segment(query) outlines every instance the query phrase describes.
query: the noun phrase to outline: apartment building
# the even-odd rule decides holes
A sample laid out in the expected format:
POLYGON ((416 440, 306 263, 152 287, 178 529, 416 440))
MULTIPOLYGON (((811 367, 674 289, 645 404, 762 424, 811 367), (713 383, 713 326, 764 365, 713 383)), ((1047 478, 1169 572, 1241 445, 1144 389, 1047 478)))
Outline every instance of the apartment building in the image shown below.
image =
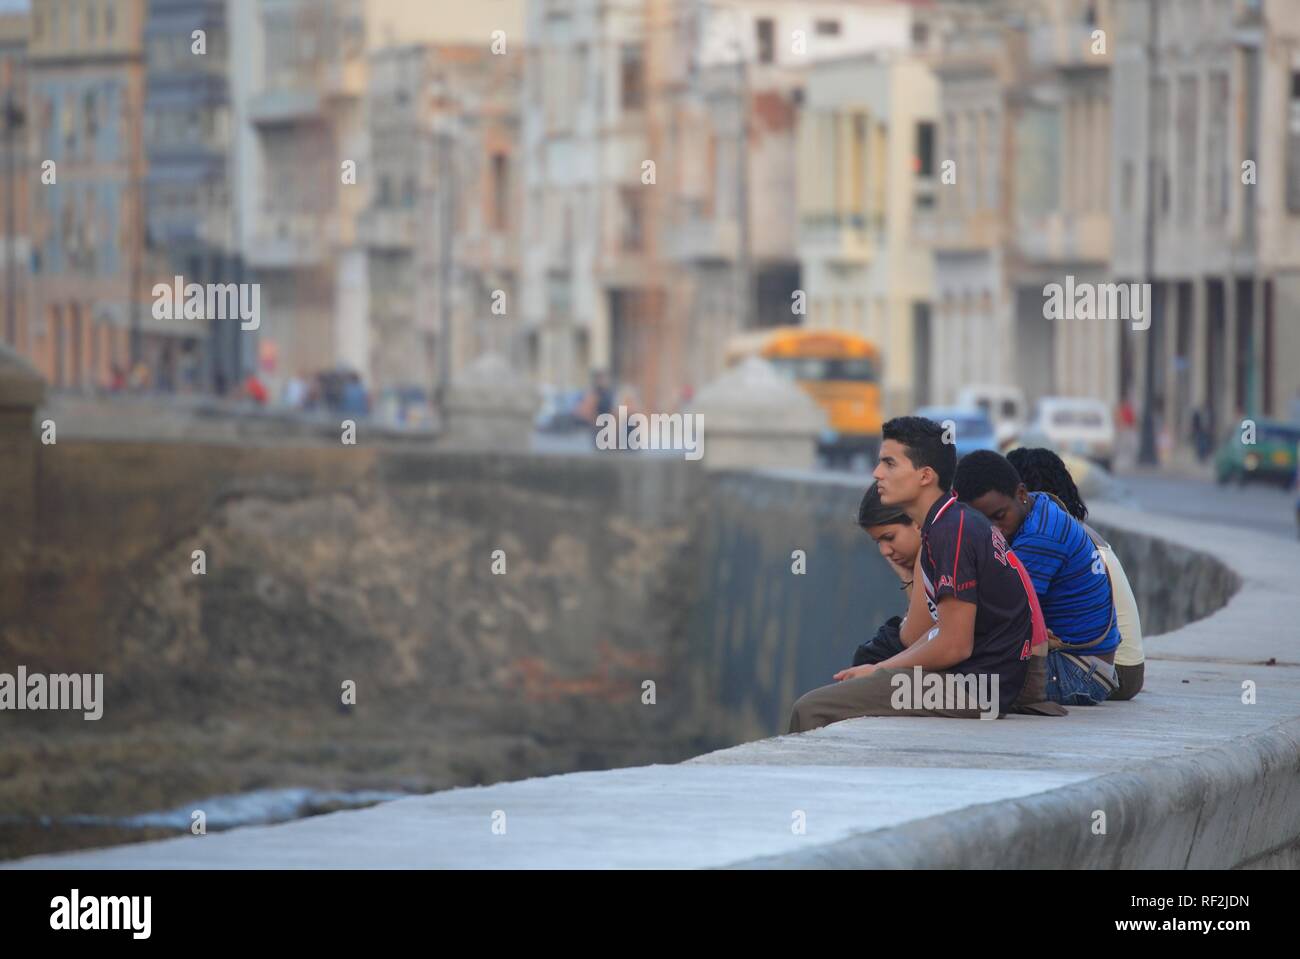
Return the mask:
POLYGON ((1158 426, 1177 444, 1186 444, 1193 410, 1206 411, 1217 434, 1247 416, 1286 415, 1287 402, 1299 385, 1300 333, 1294 320, 1300 192, 1295 178, 1300 162, 1300 60, 1292 6, 1248 0, 1120 0, 1122 46, 1116 62, 1115 169, 1119 178, 1115 210, 1140 211, 1144 228, 1116 233, 1113 269, 1117 276, 1153 283, 1151 330, 1123 338, 1121 380, 1142 406, 1149 395, 1158 426))
MULTIPOLYGON (((229 83, 231 39, 226 0, 150 0, 145 27, 146 87, 143 124, 147 171, 145 183, 145 289, 151 290, 156 282, 170 286, 179 275, 184 283, 223 284, 251 282, 241 259, 235 228, 237 182, 232 182, 234 147, 229 83)), ((155 360, 154 379, 161 386, 222 393, 239 384, 256 359, 257 330, 242 330, 237 319, 160 319, 151 315, 145 326, 156 338, 170 337, 155 360)))
POLYGON ((257 86, 239 88, 246 100, 238 112, 252 138, 255 163, 251 220, 243 229, 245 262, 258 276, 262 309, 259 368, 274 383, 297 373, 305 374, 343 364, 363 369, 368 348, 365 309, 364 260, 355 236, 356 217, 364 205, 366 145, 360 107, 365 90, 365 10, 360 0, 259 0, 255 12, 261 57, 257 86))
POLYGON ((487 44, 438 44, 383 48, 371 54, 366 110, 375 186, 359 224, 360 241, 367 254, 371 344, 367 377, 381 392, 396 391, 412 396, 423 393, 488 350, 520 360, 523 347, 518 319, 518 238, 522 188, 515 168, 523 56, 495 55, 487 44))
POLYGON ((932 63, 939 85, 937 204, 918 218, 917 231, 933 251, 935 287, 931 335, 933 400, 949 403, 964 385, 1015 385, 1031 399, 1054 394, 1091 395, 1112 402, 1118 399, 1116 367, 1121 325, 1120 319, 1048 320, 1043 308, 1050 284, 1104 282, 1110 270, 1110 71, 1116 43, 1110 0, 1009 0, 984 7, 949 5, 932 63))
POLYGON ((902 414, 929 400, 930 313, 934 282, 932 260, 913 229, 916 213, 933 209, 937 191, 935 135, 939 84, 925 62, 911 55, 861 55, 827 61, 811 67, 800 118, 798 213, 800 259, 809 326, 849 330, 874 340, 882 353, 882 399, 887 415, 902 414))
POLYGON ((30 357, 32 347, 31 328, 28 312, 30 301, 30 211, 33 182, 28 117, 28 41, 30 30, 30 16, 20 13, 0 14, 0 340, 22 354, 30 357))
POLYGON ((584 385, 593 369, 607 369, 617 382, 634 387, 643 406, 670 406, 721 370, 729 337, 741 330, 799 320, 789 309, 800 280, 796 206, 797 117, 804 73, 813 62, 869 49, 906 49, 916 41, 915 5, 881 0, 613 0, 598 4, 553 0, 530 5, 530 36, 536 41, 526 89, 524 155, 527 185, 523 286, 531 365, 542 382, 570 388, 584 385))
POLYGON ((143 198, 145 163, 141 124, 145 80, 143 35, 146 9, 144 0, 99 4, 68 0, 34 0, 31 9, 28 115, 33 152, 43 166, 31 182, 33 199, 31 214, 33 324, 31 350, 36 366, 54 387, 84 389, 107 379, 114 364, 127 365, 133 357, 150 358, 165 349, 165 341, 144 326, 149 300, 143 281, 143 198))

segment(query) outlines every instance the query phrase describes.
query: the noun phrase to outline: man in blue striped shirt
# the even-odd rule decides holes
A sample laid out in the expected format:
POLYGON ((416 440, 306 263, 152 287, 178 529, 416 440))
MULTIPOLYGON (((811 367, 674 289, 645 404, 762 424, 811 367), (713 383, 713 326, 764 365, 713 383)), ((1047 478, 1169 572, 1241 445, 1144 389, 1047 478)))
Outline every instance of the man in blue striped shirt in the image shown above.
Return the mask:
POLYGON ((1121 640, 1117 622, 1113 594, 1106 566, 1084 527, 1046 493, 1029 493, 1012 464, 998 453, 988 450, 971 452, 959 462, 953 486, 960 500, 971 505, 1000 529, 1030 575, 1049 631, 1048 698, 1069 705, 1087 705, 1105 701, 1114 683, 1114 654, 1121 640))

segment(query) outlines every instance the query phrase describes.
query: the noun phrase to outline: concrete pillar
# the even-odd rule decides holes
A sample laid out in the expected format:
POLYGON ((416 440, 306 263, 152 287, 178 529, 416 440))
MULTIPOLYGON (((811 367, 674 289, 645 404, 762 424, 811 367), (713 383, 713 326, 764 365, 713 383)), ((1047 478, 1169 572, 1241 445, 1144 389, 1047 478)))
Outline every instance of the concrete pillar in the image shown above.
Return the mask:
POLYGON ((1263 278, 1256 273, 1250 280, 1252 289, 1250 318, 1252 334, 1250 363, 1254 371, 1253 388, 1247 399, 1248 407, 1256 418, 1268 418, 1269 412, 1264 405, 1264 385, 1266 377, 1266 367, 1272 358, 1265 355, 1265 291, 1263 278))
POLYGON ((687 411, 702 416, 703 462, 708 470, 741 469, 765 467, 811 469, 815 463, 818 436, 828 425, 823 410, 796 385, 780 376, 768 361, 757 357, 751 357, 699 391, 687 411))
POLYGON ((1168 435, 1170 450, 1177 449, 1185 444, 1184 412, 1178 405, 1178 392, 1179 374, 1177 364, 1177 340, 1181 314, 1181 288, 1179 279, 1174 278, 1167 281, 1164 302, 1162 360, 1164 367, 1164 391, 1163 424, 1168 435))
MULTIPOLYGON (((22 565, 37 533, 36 487, 39 441, 34 420, 36 411, 45 399, 45 381, 27 361, 7 346, 0 343, 0 464, 0 527, 4 540, 0 553, 0 577, 11 583, 18 582, 17 569, 8 567, 12 563, 22 565)), ((17 610, 4 610, 4 597, 15 595, 0 588, 0 620, 17 610)))
POLYGON ((1206 405, 1208 384, 1206 374, 1208 342, 1208 279, 1201 276, 1193 277, 1192 288, 1190 364, 1190 395, 1193 409, 1204 409, 1206 405))
POLYGON ((1236 403, 1238 358, 1237 339, 1237 316, 1236 277, 1229 272, 1223 277, 1224 291, 1224 338, 1223 347, 1224 361, 1223 365, 1224 379, 1218 423, 1227 424, 1239 420, 1241 413, 1236 403))
POLYGON ((526 451, 530 448, 534 419, 539 403, 539 395, 532 381, 521 375, 499 354, 487 352, 452 377, 447 399, 446 418, 438 445, 443 448, 503 451, 526 451))

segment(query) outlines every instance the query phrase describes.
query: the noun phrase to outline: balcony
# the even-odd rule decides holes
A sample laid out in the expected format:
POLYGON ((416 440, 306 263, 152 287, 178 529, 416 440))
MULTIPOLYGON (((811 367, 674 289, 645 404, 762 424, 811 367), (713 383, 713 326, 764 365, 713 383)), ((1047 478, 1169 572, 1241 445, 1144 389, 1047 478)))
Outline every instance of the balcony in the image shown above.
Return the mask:
POLYGON ((264 214, 260 216, 248 253, 248 262, 254 269, 281 270, 311 268, 323 264, 329 255, 330 245, 329 231, 326 218, 300 214, 264 214))
POLYGON ((667 249, 669 257, 675 260, 700 262, 715 261, 730 261, 736 259, 738 247, 738 228, 734 219, 693 219, 669 231, 667 238, 667 249))
POLYGON ((373 207, 363 211, 357 219, 357 238, 360 245, 369 248, 405 251, 414 248, 416 236, 416 218, 414 209, 386 207, 373 207))
POLYGON ((1000 219, 997 211, 947 211, 940 209, 919 209, 914 213, 913 226, 918 243, 936 251, 963 252, 974 252, 988 249, 1000 243, 1002 238, 1000 219))
POLYGON ((799 248, 801 257, 814 257, 836 262, 869 265, 878 252, 878 238, 883 229, 883 218, 877 215, 822 213, 802 216, 800 223, 799 248))
POLYGON ((304 88, 267 90, 250 98, 249 117, 252 123, 263 126, 289 124, 315 121, 324 119, 324 106, 321 94, 313 90, 304 88))
POLYGON ((1094 30, 1106 30, 1102 25, 1092 26, 1075 22, 1050 22, 1035 24, 1030 28, 1027 46, 1029 62, 1035 66, 1066 69, 1107 68, 1112 64, 1112 44, 1114 39, 1110 30, 1105 31, 1105 53, 1092 53, 1094 42, 1092 36, 1094 30))
POLYGON ((1015 243, 1018 251, 1026 260, 1039 263, 1088 262, 1110 262, 1110 217, 1102 212, 1071 214, 1055 211, 1044 215, 1018 217, 1015 232, 1015 243))
POLYGON ((495 232, 486 232, 475 235, 464 235, 457 238, 457 259, 467 267, 480 270, 513 270, 518 268, 519 247, 515 233, 495 232))

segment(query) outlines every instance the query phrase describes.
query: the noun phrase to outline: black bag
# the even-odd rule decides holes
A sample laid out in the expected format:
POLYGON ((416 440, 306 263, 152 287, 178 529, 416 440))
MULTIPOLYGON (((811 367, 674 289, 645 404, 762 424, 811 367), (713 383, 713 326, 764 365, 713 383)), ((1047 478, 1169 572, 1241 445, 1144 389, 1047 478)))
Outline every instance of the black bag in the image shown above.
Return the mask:
POLYGON ((877 664, 902 652, 905 648, 901 642, 900 635, 901 617, 895 615, 879 627, 873 639, 858 646, 853 657, 852 665, 877 664))

